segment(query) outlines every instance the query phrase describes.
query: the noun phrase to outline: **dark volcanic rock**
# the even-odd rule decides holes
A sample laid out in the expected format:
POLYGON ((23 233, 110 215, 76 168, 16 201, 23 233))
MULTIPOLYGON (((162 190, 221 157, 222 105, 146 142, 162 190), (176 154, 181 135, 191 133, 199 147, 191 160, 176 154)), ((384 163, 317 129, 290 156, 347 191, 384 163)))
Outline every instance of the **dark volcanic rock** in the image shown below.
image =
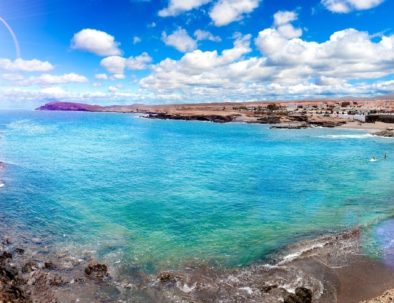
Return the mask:
POLYGON ((77 103, 67 102, 52 102, 44 105, 38 108, 37 109, 37 110, 58 111, 85 111, 94 112, 101 111, 102 107, 97 105, 93 105, 77 103))
POLYGON ((96 262, 91 262, 85 269, 85 271, 86 275, 92 278, 96 279, 101 280, 108 276, 108 270, 107 265, 98 263, 96 262))
POLYGON ((261 117, 257 119, 258 123, 267 124, 277 124, 281 123, 281 118, 280 116, 272 115, 266 115, 268 116, 261 117))
POLYGON ((308 289, 303 287, 300 287, 296 289, 295 294, 287 294, 284 299, 284 303, 312 303, 312 291, 308 289))
POLYGON ((193 120, 198 121, 208 121, 218 123, 225 123, 232 122, 235 118, 235 116, 231 115, 210 115, 212 114, 206 115, 201 114, 191 115, 172 114, 162 113, 151 113, 149 114, 148 114, 147 118, 153 119, 174 120, 185 120, 189 121, 193 120))

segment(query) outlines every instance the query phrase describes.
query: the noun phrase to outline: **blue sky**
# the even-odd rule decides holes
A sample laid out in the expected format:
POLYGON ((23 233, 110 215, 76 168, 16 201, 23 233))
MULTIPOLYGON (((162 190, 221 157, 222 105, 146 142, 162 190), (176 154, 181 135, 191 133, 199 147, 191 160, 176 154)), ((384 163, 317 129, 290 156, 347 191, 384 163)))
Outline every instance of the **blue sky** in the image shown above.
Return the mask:
POLYGON ((328 96, 358 95, 363 96, 394 92, 394 0, 317 0, 299 1, 249 0, 82 0, 0 0, 0 16, 4 22, 0 22, 0 108, 33 107, 44 102, 58 100, 105 104, 206 102, 217 101, 243 101, 273 99, 317 98, 328 96), (15 34, 21 50, 19 59, 8 25, 15 34))

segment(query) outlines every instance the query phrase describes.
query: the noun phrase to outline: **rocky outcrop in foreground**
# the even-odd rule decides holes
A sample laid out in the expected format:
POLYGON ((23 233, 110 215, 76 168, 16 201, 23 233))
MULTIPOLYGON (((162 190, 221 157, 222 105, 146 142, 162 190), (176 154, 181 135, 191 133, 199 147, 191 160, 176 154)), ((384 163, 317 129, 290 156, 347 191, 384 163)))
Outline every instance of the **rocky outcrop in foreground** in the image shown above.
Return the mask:
POLYGON ((57 254, 53 255, 41 252, 46 250, 44 247, 36 251, 32 251, 29 247, 23 248, 16 246, 10 238, 5 238, 0 244, 0 302, 26 303, 35 302, 45 303, 66 302, 78 302, 79 298, 85 297, 90 302, 102 302, 97 296, 100 296, 100 289, 107 289, 111 287, 111 279, 106 265, 98 263, 93 260, 89 260, 75 259, 70 256, 62 254, 57 254))

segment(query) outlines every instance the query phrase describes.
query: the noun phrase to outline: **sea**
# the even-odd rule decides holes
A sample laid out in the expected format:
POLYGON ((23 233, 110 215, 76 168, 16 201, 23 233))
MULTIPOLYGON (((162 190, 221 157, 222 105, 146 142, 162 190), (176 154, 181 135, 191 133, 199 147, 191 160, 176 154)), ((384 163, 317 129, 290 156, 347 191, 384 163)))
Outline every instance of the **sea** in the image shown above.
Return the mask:
POLYGON ((315 128, 296 130, 270 129, 267 125, 239 123, 219 124, 204 122, 147 119, 135 114, 32 111, 0 111, 0 160, 5 164, 1 171, 0 216, 10 226, 15 226, 56 247, 77 253, 88 252, 111 266, 133 265, 141 271, 148 273, 178 269, 191 260, 204 262, 224 268, 238 268, 260 262, 282 248, 297 242, 360 227, 364 228, 363 239, 365 254, 382 259, 394 259, 386 251, 394 246, 392 232, 394 228, 391 218, 394 214, 394 139, 376 137, 362 130, 315 128))

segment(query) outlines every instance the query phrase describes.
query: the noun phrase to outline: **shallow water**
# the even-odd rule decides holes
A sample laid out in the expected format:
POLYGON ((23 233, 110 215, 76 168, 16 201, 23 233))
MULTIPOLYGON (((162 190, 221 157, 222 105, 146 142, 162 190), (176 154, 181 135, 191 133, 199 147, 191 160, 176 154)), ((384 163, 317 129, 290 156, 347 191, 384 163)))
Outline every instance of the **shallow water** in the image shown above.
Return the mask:
MULTIPOLYGON (((160 269, 173 268, 185 262, 196 259, 230 267, 248 264, 262 259, 273 251, 295 241, 370 223, 394 214, 393 194, 394 160, 393 140, 373 137, 362 131, 317 128, 302 130, 271 130, 265 125, 221 124, 194 122, 150 120, 124 114, 45 112, 0 112, 0 159, 7 164, 2 177, 5 186, 0 189, 0 211, 12 224, 20 225, 43 240, 74 251, 90 251, 110 264, 134 264, 150 272, 160 269), (375 162, 369 161, 373 154, 379 159, 375 162), (386 151, 388 160, 381 159, 386 151)), ((381 237, 372 231, 364 240, 370 254, 382 256, 381 237)))

